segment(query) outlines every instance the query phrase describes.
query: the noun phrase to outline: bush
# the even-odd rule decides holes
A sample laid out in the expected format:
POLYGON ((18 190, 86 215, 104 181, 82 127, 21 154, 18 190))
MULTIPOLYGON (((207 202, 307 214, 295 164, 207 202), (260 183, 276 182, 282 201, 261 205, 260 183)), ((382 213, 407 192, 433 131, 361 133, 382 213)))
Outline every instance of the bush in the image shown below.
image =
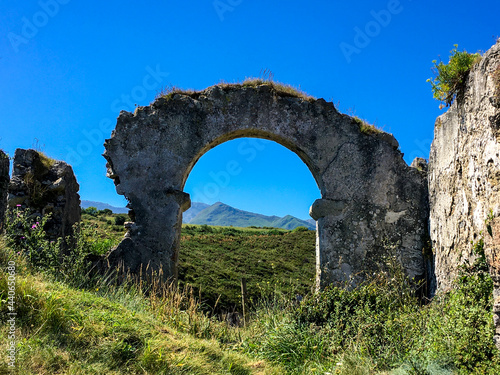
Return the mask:
POLYGON ((274 228, 274 229, 269 230, 265 233, 268 235, 283 235, 284 233, 284 232, 278 229, 274 228))
POLYGON ((54 267, 59 265, 61 242, 48 241, 44 228, 47 222, 50 218, 50 214, 43 217, 37 215, 33 215, 30 210, 23 210, 18 208, 7 213, 7 219, 5 225, 5 236, 8 246, 18 254, 23 254, 35 268, 44 267, 54 267))
POLYGON ((82 214, 86 214, 95 217, 98 215, 98 211, 96 207, 92 207, 92 206, 85 209, 82 209, 81 212, 82 214))
POLYGON ((479 53, 471 54, 465 51, 458 51, 458 45, 454 44, 454 49, 450 51, 451 55, 448 64, 446 64, 441 61, 438 63, 435 59, 433 62, 434 66, 432 69, 435 75, 433 79, 426 80, 431 83, 434 98, 442 102, 440 108, 451 105, 456 96, 463 88, 468 73, 474 64, 479 61, 481 57, 479 53))
POLYGON ((295 228, 291 231, 294 232, 304 232, 309 230, 309 229, 303 226, 300 226, 295 228))
POLYGON ((312 325, 319 327, 331 337, 329 345, 334 352, 341 352, 347 350, 355 344, 361 347, 366 354, 373 358, 377 358, 379 368, 388 368, 393 363, 404 360, 415 343, 415 338, 406 334, 412 331, 417 334, 419 327, 418 321, 411 316, 419 310, 419 302, 413 291, 409 281, 401 271, 392 276, 384 273, 378 274, 372 279, 351 290, 342 287, 332 286, 326 288, 323 292, 305 299, 297 311, 296 318, 297 323, 304 326, 312 325))
POLYGON ((114 244, 111 239, 103 238, 98 234, 96 225, 77 223, 73 229, 74 235, 66 238, 64 247, 62 239, 50 242, 44 230, 44 225, 49 220, 50 215, 43 217, 35 216, 28 210, 15 209, 16 210, 8 212, 5 231, 5 237, 8 247, 19 256, 26 259, 32 269, 49 274, 57 280, 75 283, 86 282, 86 275, 91 265, 89 256, 99 256, 108 252, 114 244))
POLYGON ((101 210, 97 213, 100 215, 109 216, 113 214, 112 210, 106 208, 106 209, 101 210))
POLYGON ((115 225, 120 226, 124 225, 124 224, 127 220, 127 215, 118 215, 114 217, 115 225))

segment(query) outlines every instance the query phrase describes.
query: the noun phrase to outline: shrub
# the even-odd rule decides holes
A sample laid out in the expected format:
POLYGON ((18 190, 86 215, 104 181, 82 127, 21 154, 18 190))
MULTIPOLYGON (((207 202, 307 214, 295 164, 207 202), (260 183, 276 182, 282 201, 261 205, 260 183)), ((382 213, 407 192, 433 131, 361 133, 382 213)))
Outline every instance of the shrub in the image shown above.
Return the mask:
POLYGON ((463 89, 467 75, 474 64, 480 61, 481 55, 478 53, 471 54, 466 51, 458 51, 458 45, 455 44, 450 56, 449 62, 446 64, 441 61, 438 63, 435 59, 433 62, 434 66, 432 69, 435 75, 433 79, 426 80, 431 83, 434 98, 442 102, 440 108, 451 105, 456 96, 463 89))
POLYGON ((66 238, 64 247, 62 239, 50 242, 44 230, 45 223, 50 219, 50 215, 42 217, 32 215, 29 210, 17 209, 9 212, 6 222, 5 235, 7 246, 19 256, 25 258, 32 269, 42 271, 58 280, 74 283, 85 283, 90 265, 89 256, 106 254, 114 244, 111 239, 103 238, 98 234, 96 226, 92 224, 76 223, 73 229, 74 236, 66 238))
POLYGON ((59 265, 60 249, 60 242, 55 242, 47 240, 46 234, 44 229, 45 225, 50 218, 50 214, 43 217, 32 214, 30 210, 23 210, 18 208, 7 213, 7 219, 5 225, 5 236, 7 244, 15 252, 19 254, 23 254, 34 268, 47 267, 53 267, 59 265))
POLYGON ((82 214, 86 214, 91 216, 96 217, 98 213, 98 211, 96 207, 92 207, 92 206, 85 209, 82 209, 81 212, 82 214))
POLYGON ((428 327, 429 337, 428 345, 432 356, 441 359, 445 358, 459 369, 460 373, 466 374, 477 373, 498 373, 498 350, 495 346, 492 339, 494 333, 493 320, 491 314, 493 302, 493 283, 488 271, 488 267, 484 251, 484 242, 482 238, 473 245, 473 252, 477 257, 472 264, 467 261, 461 266, 458 277, 455 281, 455 290, 445 295, 439 303, 440 309, 434 309, 430 310, 428 327))
POLYGON ((100 215, 102 215, 109 216, 113 214, 112 210, 106 208, 106 209, 101 210, 97 213, 100 215))
POLYGON ((269 230, 265 233, 268 235, 283 235, 284 233, 284 232, 278 229, 274 228, 274 229, 269 230))
POLYGON ((118 215, 114 217, 115 225, 120 226, 124 225, 127 219, 127 215, 118 215))
POLYGON ((309 230, 309 229, 303 226, 299 226, 292 230, 292 232, 304 232, 309 230))

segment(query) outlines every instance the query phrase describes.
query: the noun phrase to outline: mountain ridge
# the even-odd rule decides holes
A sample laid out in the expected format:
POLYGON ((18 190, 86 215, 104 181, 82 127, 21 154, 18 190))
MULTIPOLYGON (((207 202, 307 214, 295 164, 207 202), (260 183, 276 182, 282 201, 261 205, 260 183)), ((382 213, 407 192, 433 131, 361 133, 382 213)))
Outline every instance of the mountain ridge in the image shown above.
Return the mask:
POLYGON ((99 210, 109 209, 114 213, 128 213, 129 209, 125 207, 118 207, 112 206, 107 203, 95 201, 81 200, 81 207, 85 209, 89 207, 94 207, 98 209, 99 210))
POLYGON ((266 227, 273 227, 285 229, 293 229, 302 226, 312 230, 316 230, 316 225, 309 221, 299 219, 291 215, 287 215, 283 217, 275 216, 269 216, 238 209, 221 202, 217 202, 212 205, 207 207, 199 212, 199 213, 186 223, 193 224, 202 224, 220 226, 251 227, 249 226, 266 227))
MULTIPOLYGON (((305 227, 311 230, 316 230, 316 224, 313 219, 303 220, 290 215, 280 217, 275 215, 269 216, 238 209, 221 202, 217 202, 211 205, 200 202, 193 202, 190 209, 184 212, 182 222, 185 224, 203 224, 219 226, 250 227, 250 226, 263 227, 273 227, 291 230, 301 226, 305 227)), ((109 209, 114 213, 128 213, 128 208, 124 207, 116 207, 104 202, 81 200, 81 208, 95 207, 99 210, 109 209)))

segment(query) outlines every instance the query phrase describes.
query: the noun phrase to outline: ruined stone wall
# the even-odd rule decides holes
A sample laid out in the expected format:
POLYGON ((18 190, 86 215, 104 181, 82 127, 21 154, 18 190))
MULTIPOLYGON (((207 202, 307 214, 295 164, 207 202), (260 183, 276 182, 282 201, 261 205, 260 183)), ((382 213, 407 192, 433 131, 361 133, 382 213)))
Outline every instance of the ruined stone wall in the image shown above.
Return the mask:
MULTIPOLYGON (((467 79, 465 89, 457 98, 446 113, 438 117, 435 124, 434 139, 431 148, 429 164, 430 231, 435 257, 436 276, 439 290, 447 290, 456 276, 458 266, 466 260, 474 260, 471 241, 475 243, 484 237, 486 254, 495 285, 495 311, 500 313, 500 193, 500 86, 500 42, 485 53, 480 63, 473 67, 467 79), (491 212, 493 237, 488 232, 486 224, 491 212)), ((496 332, 500 333, 499 325, 496 332)))
POLYGON ((80 206, 79 187, 71 166, 64 162, 53 160, 34 150, 16 149, 14 158, 12 178, 9 185, 8 203, 10 208, 15 208, 19 205, 23 208, 30 208, 35 215, 42 216, 51 213, 51 217, 45 229, 50 238, 54 239, 70 235, 74 224, 80 221, 81 210, 80 206))
POLYGON ((10 179, 9 168, 10 170, 10 165, 8 156, 0 149, 0 231, 2 231, 7 204, 7 199, 8 187, 10 179))
POLYGON ((296 153, 308 167, 317 183, 323 197, 312 204, 311 215, 317 222, 317 286, 354 279, 364 273, 380 269, 389 257, 397 257, 411 278, 421 279, 425 275, 422 251, 425 246, 428 225, 427 188, 425 177, 417 168, 410 168, 404 161, 393 136, 383 132, 362 130, 359 121, 336 111, 332 103, 281 93, 273 85, 263 84, 252 87, 240 85, 217 85, 196 93, 174 93, 158 99, 149 106, 137 108, 134 113, 121 112, 115 130, 105 144, 109 178, 114 180, 117 191, 128 199, 134 222, 128 226, 127 236, 109 256, 110 264, 121 263, 133 272, 139 272, 141 266, 150 270, 162 269, 167 278, 176 276, 182 214, 190 205, 190 196, 182 191, 192 168, 202 155, 223 142, 242 137, 256 137, 274 141, 296 153))

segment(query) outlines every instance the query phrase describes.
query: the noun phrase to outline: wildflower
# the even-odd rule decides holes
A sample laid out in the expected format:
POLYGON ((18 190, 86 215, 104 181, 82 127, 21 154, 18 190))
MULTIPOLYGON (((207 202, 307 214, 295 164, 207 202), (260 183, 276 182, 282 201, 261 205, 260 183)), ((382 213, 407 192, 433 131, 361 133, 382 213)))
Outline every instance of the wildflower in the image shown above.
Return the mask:
POLYGON ((21 204, 17 204, 16 207, 21 207, 21 204))
POLYGON ((21 237, 22 241, 23 240, 27 238, 24 236, 21 237))

